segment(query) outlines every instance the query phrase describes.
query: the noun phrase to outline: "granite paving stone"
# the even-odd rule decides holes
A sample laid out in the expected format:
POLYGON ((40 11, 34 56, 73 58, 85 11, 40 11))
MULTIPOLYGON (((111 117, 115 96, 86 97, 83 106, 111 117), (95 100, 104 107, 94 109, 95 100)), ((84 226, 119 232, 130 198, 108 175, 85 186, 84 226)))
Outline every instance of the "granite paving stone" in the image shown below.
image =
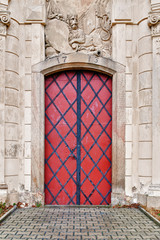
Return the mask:
POLYGON ((65 240, 95 240, 93 239, 102 240, 109 240, 113 239, 120 240, 127 239, 137 240, 139 239, 152 240, 156 239, 160 240, 160 227, 153 222, 138 209, 115 208, 81 207, 69 207, 57 206, 55 207, 33 208, 18 209, 3 222, 0 226, 0 239, 14 239, 12 240, 21 239, 41 239, 46 240, 50 239, 65 240))

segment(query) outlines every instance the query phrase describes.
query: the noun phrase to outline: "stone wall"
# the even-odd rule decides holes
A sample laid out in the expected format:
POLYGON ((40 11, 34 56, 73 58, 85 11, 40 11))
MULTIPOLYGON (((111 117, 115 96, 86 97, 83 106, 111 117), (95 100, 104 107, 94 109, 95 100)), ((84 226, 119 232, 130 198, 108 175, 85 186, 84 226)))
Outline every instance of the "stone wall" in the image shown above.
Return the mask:
POLYGON ((5 63, 3 74, 5 73, 5 77, 3 77, 4 98, 2 103, 5 105, 4 118, 4 127, 3 131, 4 141, 4 161, 4 173, 4 177, 1 182, 6 184, 8 187, 8 202, 15 202, 19 201, 19 194, 23 195, 25 191, 31 191, 31 81, 32 65, 43 60, 44 60, 44 34, 45 12, 45 6, 44 8, 45 1, 21 1, 13 0, 11 1, 0 1, 0 7, 8 10, 11 16, 10 23, 7 27, 7 32, 4 38, 4 46, 5 56, 2 58, 5 63))
MULTIPOLYGON (((99 58, 107 58, 125 67, 125 86, 121 86, 121 81, 117 73, 117 81, 115 88, 119 97, 121 93, 125 92, 124 101, 115 107, 120 117, 121 106, 125 105, 125 115, 124 119, 117 118, 117 134, 125 145, 125 155, 122 164, 125 169, 124 177, 126 186, 118 189, 119 198, 113 198, 115 202, 140 202, 149 206, 155 205, 160 207, 160 179, 158 170, 160 166, 159 155, 160 133, 159 122, 160 116, 159 75, 159 58, 160 14, 160 5, 158 0, 120 0, 83 0, 79 1, 75 0, 0 0, 0 57, 2 63, 0 67, 0 158, 0 197, 3 201, 7 198, 9 202, 25 201, 32 202, 33 188, 34 182, 38 181, 42 184, 39 178, 35 181, 32 166, 35 154, 32 150, 33 141, 36 141, 31 130, 33 126, 32 120, 36 118, 33 111, 32 106, 38 106, 38 98, 34 83, 35 79, 32 69, 34 65, 57 56, 76 53, 90 55, 99 58), (120 125, 121 119, 125 124, 125 139, 121 139, 123 135, 120 125), (6 18, 1 18, 5 14, 6 18)), ((120 164, 116 169, 113 162, 113 167, 117 172, 117 176, 122 176, 120 164)), ((117 182, 113 186, 117 188, 124 185, 117 182)), ((33 199, 39 199, 38 194, 33 199)), ((42 188, 39 194, 43 195, 42 188)), ((39 115, 44 116, 41 111, 39 115)))
POLYGON ((151 182, 152 172, 152 166, 151 162, 152 158, 152 121, 151 117, 152 99, 152 53, 151 34, 150 29, 148 26, 148 13, 150 10, 150 6, 148 1, 148 6, 144 6, 144 2, 141 6, 142 11, 141 16, 142 20, 139 24, 138 50, 139 64, 139 162, 138 166, 139 170, 139 192, 145 194, 148 192, 148 188, 151 182))

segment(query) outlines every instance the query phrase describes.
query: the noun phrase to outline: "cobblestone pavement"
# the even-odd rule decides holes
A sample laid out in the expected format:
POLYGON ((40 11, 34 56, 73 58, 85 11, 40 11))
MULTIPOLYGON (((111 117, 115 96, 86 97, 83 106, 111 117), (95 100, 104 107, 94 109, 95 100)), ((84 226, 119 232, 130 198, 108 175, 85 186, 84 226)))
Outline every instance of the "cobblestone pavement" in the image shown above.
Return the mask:
POLYGON ((18 209, 10 216, 4 221, 0 227, 0 239, 58 239, 56 240, 64 239, 77 240, 82 239, 86 240, 99 239, 114 239, 118 240, 123 239, 143 239, 147 240, 160 239, 160 227, 158 226, 137 209, 128 209, 122 208, 118 209, 108 208, 82 208, 57 207, 49 208, 45 208, 38 208, 18 209))

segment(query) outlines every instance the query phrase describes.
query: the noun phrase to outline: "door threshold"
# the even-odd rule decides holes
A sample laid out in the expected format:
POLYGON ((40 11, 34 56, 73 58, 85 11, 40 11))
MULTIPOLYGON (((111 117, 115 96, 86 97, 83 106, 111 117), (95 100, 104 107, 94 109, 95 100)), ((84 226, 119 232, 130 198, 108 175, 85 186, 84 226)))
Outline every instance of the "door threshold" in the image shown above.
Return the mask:
POLYGON ((109 208, 112 206, 110 205, 44 205, 44 207, 49 208, 109 208))

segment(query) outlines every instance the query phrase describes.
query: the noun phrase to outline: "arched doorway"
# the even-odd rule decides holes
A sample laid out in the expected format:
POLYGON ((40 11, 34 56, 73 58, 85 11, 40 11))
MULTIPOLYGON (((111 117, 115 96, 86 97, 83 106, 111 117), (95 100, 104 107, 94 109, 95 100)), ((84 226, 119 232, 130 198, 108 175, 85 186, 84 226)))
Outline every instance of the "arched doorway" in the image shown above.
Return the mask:
POLYGON ((85 205, 106 205, 111 203, 111 196, 112 178, 111 174, 112 168, 111 166, 112 162, 112 77, 95 71, 74 70, 61 72, 50 75, 45 78, 45 204, 62 205, 78 204, 85 205))
POLYGON ((35 200, 45 203, 45 186, 44 182, 45 178, 44 173, 45 163, 44 165, 45 151, 45 103, 45 78, 54 74, 70 70, 77 71, 90 71, 102 73, 111 76, 112 80, 112 184, 111 203, 115 203, 124 199, 125 189, 125 121, 126 117, 125 106, 125 67, 109 58, 105 58, 79 53, 75 53, 71 54, 64 54, 48 59, 33 66, 32 71, 32 122, 31 126, 32 140, 31 146, 32 150, 32 182, 31 180, 32 188, 32 193, 35 200))

